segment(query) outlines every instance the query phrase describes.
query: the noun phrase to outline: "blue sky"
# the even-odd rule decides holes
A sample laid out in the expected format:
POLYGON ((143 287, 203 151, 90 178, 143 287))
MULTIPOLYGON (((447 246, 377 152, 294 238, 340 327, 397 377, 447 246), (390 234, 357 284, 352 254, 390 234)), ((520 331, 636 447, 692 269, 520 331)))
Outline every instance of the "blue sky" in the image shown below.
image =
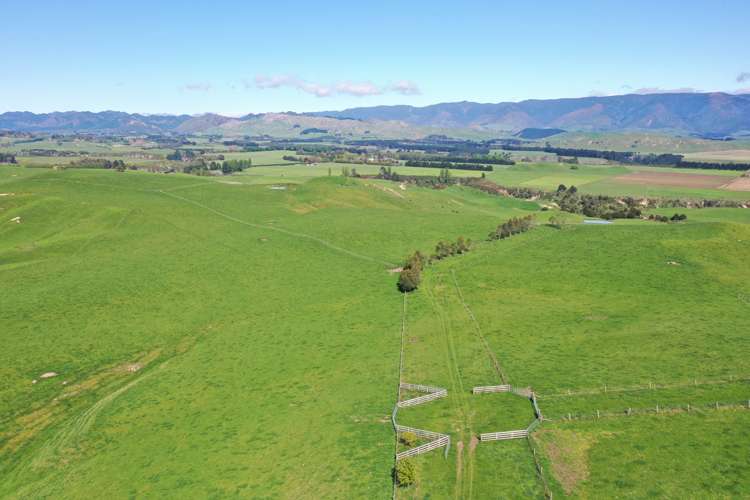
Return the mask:
POLYGON ((23 2, 0 0, 2 53, 0 80, 0 111, 27 110, 35 112, 114 109, 131 112, 166 113, 309 111, 387 104, 423 105, 452 101, 495 102, 678 89, 733 92, 750 87, 750 1, 658 1, 440 2, 369 2, 137 1, 118 2, 46 1, 23 2))

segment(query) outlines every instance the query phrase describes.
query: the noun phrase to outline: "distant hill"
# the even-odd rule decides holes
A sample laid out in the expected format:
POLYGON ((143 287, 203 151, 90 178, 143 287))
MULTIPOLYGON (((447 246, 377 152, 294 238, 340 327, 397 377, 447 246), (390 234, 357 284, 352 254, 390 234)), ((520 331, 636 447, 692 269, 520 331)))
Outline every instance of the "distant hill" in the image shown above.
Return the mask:
POLYGON ((567 130, 590 131, 655 130, 698 134, 702 136, 729 135, 750 131, 750 94, 734 95, 723 93, 668 93, 647 95, 633 94, 616 96, 524 101, 487 104, 468 102, 446 103, 422 107, 402 106, 383 106, 356 108, 339 111, 311 113, 317 115, 365 120, 396 120, 419 126, 454 128, 472 128, 517 131, 527 128, 563 128, 567 130))
POLYGON ((132 114, 114 111, 95 112, 85 112, 69 111, 38 114, 27 112, 7 112, 0 115, 0 130, 61 133, 78 132, 103 133, 132 133, 137 134, 160 133, 167 131, 175 131, 182 125, 196 118, 189 115, 150 115, 132 114))
POLYGON ((335 135, 370 135, 382 137, 419 137, 433 133, 464 134, 469 132, 494 136, 501 132, 520 132, 519 137, 534 139, 549 136, 544 129, 564 129, 568 131, 622 131, 629 130, 674 132, 706 137, 722 137, 750 133, 750 95, 733 95, 722 93, 671 93, 643 95, 635 94, 617 96, 525 101, 490 104, 467 102, 445 103, 422 107, 401 105, 354 108, 345 110, 309 113, 273 113, 232 118, 214 114, 196 115, 144 115, 112 111, 98 112, 60 112, 37 114, 26 112, 9 112, 0 114, 0 130, 31 131, 58 133, 83 132, 125 134, 174 133, 188 134, 203 133, 238 134, 296 136, 303 130, 311 128, 324 129, 335 135))
POLYGON ((533 140, 537 140, 549 137, 566 132, 566 131, 562 129, 552 128, 525 128, 514 135, 517 137, 522 139, 533 140))

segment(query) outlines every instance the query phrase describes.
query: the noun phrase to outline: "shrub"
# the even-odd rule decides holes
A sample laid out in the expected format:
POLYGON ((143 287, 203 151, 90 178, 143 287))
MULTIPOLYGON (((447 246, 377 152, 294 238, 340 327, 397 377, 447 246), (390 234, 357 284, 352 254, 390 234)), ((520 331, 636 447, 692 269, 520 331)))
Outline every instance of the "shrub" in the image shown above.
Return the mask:
POLYGON ((415 445, 417 441, 417 435, 412 432, 403 432, 400 436, 400 442, 406 446, 411 447, 415 446, 415 445))
POLYGON ((409 486, 415 483, 417 478, 416 469, 413 463, 408 459, 404 459, 396 462, 394 469, 394 478, 398 486, 404 487, 409 486))

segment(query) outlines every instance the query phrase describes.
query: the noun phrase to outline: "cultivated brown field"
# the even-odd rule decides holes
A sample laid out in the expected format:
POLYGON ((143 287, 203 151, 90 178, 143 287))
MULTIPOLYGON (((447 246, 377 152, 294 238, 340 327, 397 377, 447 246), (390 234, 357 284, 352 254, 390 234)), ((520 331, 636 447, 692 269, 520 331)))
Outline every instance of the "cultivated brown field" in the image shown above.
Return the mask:
POLYGON ((726 185, 725 189, 733 191, 750 191, 750 177, 740 177, 735 179, 731 182, 726 185))
POLYGON ((694 188, 720 188, 732 182, 732 179, 725 176, 717 175, 712 175, 654 172, 634 172, 632 173, 616 177, 616 181, 626 184, 651 185, 694 188))

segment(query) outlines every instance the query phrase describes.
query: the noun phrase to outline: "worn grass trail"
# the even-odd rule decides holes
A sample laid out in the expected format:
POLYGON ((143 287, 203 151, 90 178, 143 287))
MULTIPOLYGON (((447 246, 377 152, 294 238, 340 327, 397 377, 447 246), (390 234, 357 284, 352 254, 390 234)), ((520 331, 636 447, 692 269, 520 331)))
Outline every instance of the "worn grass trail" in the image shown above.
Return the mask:
POLYGON ((439 451, 414 458, 420 469, 420 483, 416 488, 398 491, 400 498, 420 498, 426 495, 459 498, 483 498, 503 490, 509 497, 515 494, 538 496, 540 491, 527 448, 514 443, 478 443, 478 433, 526 427, 534 417, 530 405, 524 399, 508 394, 473 395, 470 390, 475 386, 501 383, 494 359, 490 354, 462 297, 450 270, 442 270, 439 263, 428 270, 424 281, 418 292, 410 296, 409 328, 404 351, 404 379, 448 387, 449 397, 416 407, 399 410, 400 423, 451 434, 452 446, 447 460, 439 451))

